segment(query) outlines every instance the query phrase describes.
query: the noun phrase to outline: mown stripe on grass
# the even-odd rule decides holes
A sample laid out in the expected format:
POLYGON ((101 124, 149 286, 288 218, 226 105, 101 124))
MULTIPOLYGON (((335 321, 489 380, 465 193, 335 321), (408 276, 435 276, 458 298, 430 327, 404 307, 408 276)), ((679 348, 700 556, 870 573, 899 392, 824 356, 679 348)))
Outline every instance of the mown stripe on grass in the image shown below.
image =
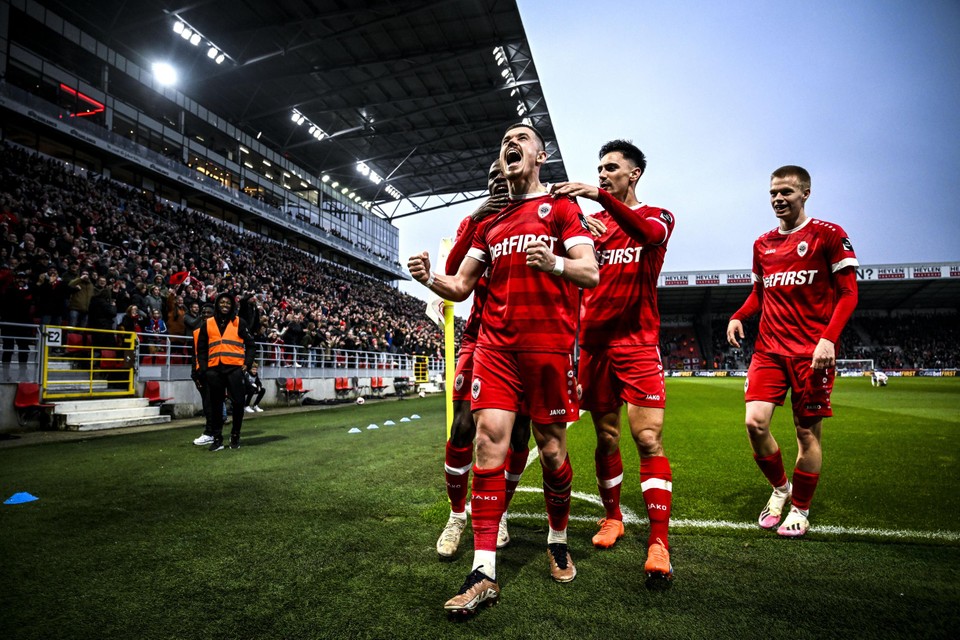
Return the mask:
MULTIPOLYGON (((960 542, 960 532, 946 531, 928 531, 883 529, 863 527, 843 527, 832 525, 811 525, 810 532, 820 534, 865 536, 895 539, 916 539, 951 542, 960 542)), ((670 528, 698 528, 744 530, 758 530, 756 523, 749 523, 718 520, 692 519, 671 519, 670 528)), ((645 524, 648 518, 639 516, 621 504, 624 523, 630 524, 645 524)), ((512 519, 546 520, 546 513, 537 514, 511 511, 508 517, 512 519)), ((598 495, 572 491, 572 497, 603 507, 598 495)), ((571 515, 569 519, 576 522, 594 522, 596 517, 571 515)), ((532 493, 542 493, 542 489, 535 487, 517 487, 517 491, 532 493)))

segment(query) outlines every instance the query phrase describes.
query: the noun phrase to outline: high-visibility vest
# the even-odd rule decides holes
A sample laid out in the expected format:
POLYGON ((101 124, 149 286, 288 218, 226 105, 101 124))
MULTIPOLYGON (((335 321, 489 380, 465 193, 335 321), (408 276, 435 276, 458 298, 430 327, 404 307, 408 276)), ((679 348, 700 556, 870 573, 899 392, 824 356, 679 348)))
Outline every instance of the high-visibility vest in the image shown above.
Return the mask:
POLYGON ((238 329, 240 320, 235 316, 227 325, 225 333, 221 336, 215 317, 207 318, 208 348, 208 367, 213 367, 219 364, 241 366, 245 363, 245 355, 244 342, 240 339, 238 329))

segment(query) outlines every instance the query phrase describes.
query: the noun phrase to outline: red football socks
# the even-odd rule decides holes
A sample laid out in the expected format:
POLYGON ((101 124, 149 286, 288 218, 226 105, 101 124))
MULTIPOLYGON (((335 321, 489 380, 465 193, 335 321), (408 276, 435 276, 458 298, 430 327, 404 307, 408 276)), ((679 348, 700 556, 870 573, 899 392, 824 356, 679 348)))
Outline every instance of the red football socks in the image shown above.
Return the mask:
POLYGON ((480 469, 473 466, 472 500, 472 524, 474 532, 474 550, 496 551, 496 546, 499 522, 505 509, 505 481, 504 472, 505 464, 491 469, 480 469))
POLYGON ((506 482, 505 489, 506 493, 505 510, 508 508, 526 466, 527 459, 529 454, 529 449, 526 448, 519 451, 510 450, 506 459, 505 478, 506 482))
POLYGON ((620 508, 620 499, 623 476, 623 466, 620 452, 618 448, 613 454, 605 455, 598 449, 595 453, 595 463, 599 494, 605 511, 605 518, 622 521, 623 517, 620 508))
POLYGON ((469 489, 468 476, 473 458, 473 445, 463 448, 455 448, 451 442, 447 441, 445 451, 444 469, 447 492, 452 512, 461 513, 465 512, 466 497, 469 489))
POLYGON ((820 474, 805 472, 794 468, 793 477, 792 503, 796 508, 808 511, 815 491, 818 483, 820 474))
POLYGON ((570 501, 573 473, 568 456, 557 470, 550 470, 541 462, 543 473, 543 487, 549 526, 555 531, 564 531, 567 526, 570 509, 570 501))
POLYGON ((787 484, 787 479, 783 463, 780 448, 775 453, 764 457, 760 457, 754 454, 754 458, 761 471, 774 488, 781 487, 787 484))
POLYGON ((668 458, 664 456, 656 456, 648 458, 641 458, 640 475, 642 494, 645 502, 650 523, 650 531, 647 544, 653 544, 658 538, 669 550, 668 531, 672 505, 672 473, 668 458))

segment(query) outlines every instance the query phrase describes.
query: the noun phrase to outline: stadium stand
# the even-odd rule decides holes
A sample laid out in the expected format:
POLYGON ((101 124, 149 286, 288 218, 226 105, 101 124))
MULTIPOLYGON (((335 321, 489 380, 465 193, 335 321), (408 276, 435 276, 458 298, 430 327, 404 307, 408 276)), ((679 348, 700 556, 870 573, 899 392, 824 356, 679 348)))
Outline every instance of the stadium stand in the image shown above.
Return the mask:
MULTIPOLYGON (((143 310, 156 303, 168 321, 193 303, 208 301, 220 290, 232 290, 241 295, 241 312, 249 320, 259 342, 274 342, 280 349, 277 361, 292 366, 310 349, 322 355, 336 349, 436 355, 441 348, 441 331, 423 315, 423 301, 399 292, 384 282, 334 263, 307 259, 302 252, 242 233, 199 212, 174 206, 107 179, 73 174, 63 163, 4 144, 0 153, 2 219, 0 223, 0 270, 7 275, 24 269, 38 288, 40 276, 53 268, 64 283, 73 271, 82 269, 106 278, 114 299, 128 300, 143 310), (148 301, 147 282, 157 287, 154 302, 148 301)), ((56 310, 66 317, 67 297, 61 297, 56 310)))

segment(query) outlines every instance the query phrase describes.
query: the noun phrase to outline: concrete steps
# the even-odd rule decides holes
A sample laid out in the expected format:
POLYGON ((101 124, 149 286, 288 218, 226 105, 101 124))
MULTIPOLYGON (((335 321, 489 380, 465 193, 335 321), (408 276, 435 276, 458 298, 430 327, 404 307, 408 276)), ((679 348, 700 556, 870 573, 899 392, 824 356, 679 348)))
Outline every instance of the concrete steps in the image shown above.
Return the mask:
POLYGON ((119 398, 115 399, 84 400, 57 402, 53 412, 53 420, 59 430, 87 431, 165 423, 171 420, 170 415, 160 415, 160 406, 151 406, 147 398, 119 398))

